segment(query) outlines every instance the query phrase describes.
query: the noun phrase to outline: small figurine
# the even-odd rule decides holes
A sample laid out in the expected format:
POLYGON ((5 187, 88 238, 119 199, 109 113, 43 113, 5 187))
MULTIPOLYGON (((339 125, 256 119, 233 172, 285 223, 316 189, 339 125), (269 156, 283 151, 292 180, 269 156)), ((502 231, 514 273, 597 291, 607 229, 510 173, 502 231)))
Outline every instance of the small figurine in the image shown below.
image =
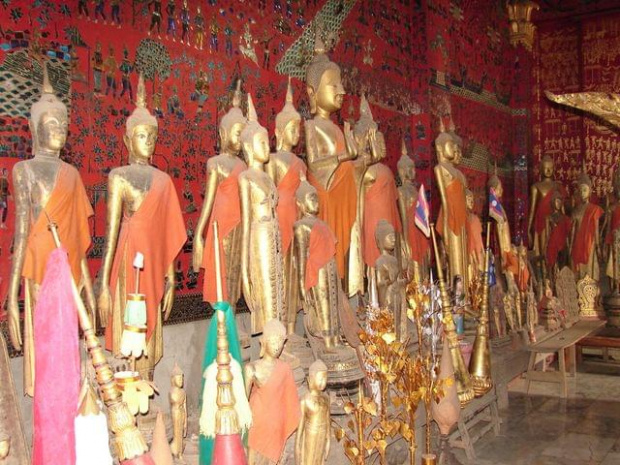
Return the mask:
POLYGON ((117 67, 118 67, 114 54, 114 49, 110 45, 109 50, 109 55, 105 60, 103 64, 103 69, 105 70, 106 82, 106 86, 105 95, 107 96, 110 90, 112 90, 112 96, 116 98, 117 85, 116 76, 117 67))
POLYGON ((327 367, 323 361, 317 360, 309 366, 308 382, 309 392, 305 394, 301 401, 301 417, 296 435, 295 452, 295 460, 297 464, 310 465, 321 465, 325 463, 329 452, 330 444, 330 403, 329 398, 324 392, 327 381, 327 367))
POLYGON ((184 380, 184 373, 176 363, 171 374, 171 388, 169 394, 169 398, 172 422, 173 426, 173 438, 171 444, 171 449, 172 453, 175 458, 182 459, 184 447, 184 439, 187 434, 187 413, 186 394, 183 388, 184 380))
POLYGON ((101 48, 101 43, 97 41, 95 48, 93 56, 91 60, 92 62, 93 75, 94 83, 94 94, 100 94, 101 92, 102 77, 104 68, 104 62, 102 53, 101 48))
POLYGON ((130 77, 131 73, 133 70, 133 66, 129 58, 129 52, 125 46, 123 53, 123 60, 118 68, 121 72, 121 79, 122 89, 120 95, 121 99, 126 92, 129 92, 130 101, 134 102, 133 101, 133 90, 130 77))

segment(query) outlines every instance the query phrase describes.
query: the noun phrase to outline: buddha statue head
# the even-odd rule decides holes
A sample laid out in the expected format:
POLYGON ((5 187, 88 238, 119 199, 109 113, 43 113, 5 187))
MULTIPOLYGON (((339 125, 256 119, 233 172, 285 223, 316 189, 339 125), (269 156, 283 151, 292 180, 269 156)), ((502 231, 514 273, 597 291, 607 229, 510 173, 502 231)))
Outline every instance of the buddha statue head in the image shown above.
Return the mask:
POLYGON ((233 155, 238 154, 241 149, 240 134, 247 124, 247 120, 244 115, 240 107, 241 103, 241 81, 238 79, 232 102, 232 107, 222 118, 219 125, 219 133, 221 148, 221 152, 233 155))
POLYGON ((282 351, 287 338, 287 332, 285 326, 277 319, 272 319, 265 323, 260 341, 261 346, 260 355, 261 359, 266 356, 275 359, 279 357, 282 351))
POLYGON ((494 173, 489 179, 487 183, 488 188, 493 190, 498 198, 502 198, 503 194, 503 185, 497 174, 497 164, 495 161, 494 173))
POLYGON ((551 199, 551 203, 552 211, 555 212, 559 212, 563 211, 564 204, 564 200, 560 191, 556 189, 552 192, 551 199))
POLYGON ((129 157, 130 163, 148 163, 154 152, 158 134, 158 123, 156 118, 150 113, 146 107, 146 94, 143 75, 140 75, 137 90, 136 107, 126 122, 126 132, 124 136, 124 142, 129 152, 129 157))
POLYGON ((540 169, 540 173, 543 180, 548 179, 553 179, 554 171, 554 161, 552 157, 548 155, 544 155, 541 160, 540 169))
POLYGON ((384 251, 391 252, 395 249, 396 241, 396 235, 394 227, 386 220, 382 218, 377 224, 375 231, 375 238, 378 249, 383 252, 384 251))
POLYGON ((296 203, 302 215, 316 216, 319 211, 319 197, 316 188, 310 184, 302 173, 300 175, 301 181, 299 186, 296 191, 296 203))
POLYGON ((466 189, 466 207, 468 211, 469 212, 473 212, 475 207, 475 198, 473 193, 470 189, 466 189))
POLYGON ((183 372, 176 362, 171 373, 171 385, 174 387, 182 388, 184 383, 184 374, 183 372))
POLYGON ((454 141, 454 158, 453 162, 455 165, 459 165, 462 159, 462 154, 463 140, 456 132, 455 126, 453 121, 451 117, 449 127, 449 133, 452 137, 454 141))
POLYGON ((33 151, 35 155, 39 154, 50 155, 58 157, 66 142, 68 131, 68 113, 65 104, 59 99, 56 96, 49 80, 48 72, 46 62, 43 65, 43 80, 42 93, 40 99, 31 107, 29 125, 33 138, 33 151))
POLYGON ((591 179, 584 170, 577 179, 577 187, 579 199, 582 203, 587 203, 590 198, 593 184, 591 179))
POLYGON ((259 124, 256 112, 251 95, 248 92, 248 118, 247 123, 241 132, 240 137, 240 141, 248 166, 253 166, 257 164, 261 165, 267 162, 269 158, 269 138, 267 130, 259 124))
POLYGON ((354 127, 353 132, 358 146, 358 150, 365 158, 366 164, 376 163, 384 159, 386 155, 386 149, 384 136, 378 129, 378 125, 374 120, 370 106, 364 94, 363 93, 360 102, 360 117, 354 127), (371 136, 374 132, 374 140, 371 136))
POLYGON ((317 359, 310 365, 308 375, 308 386, 310 390, 323 391, 327 384, 327 367, 323 361, 319 359, 317 359))
POLYGON ((310 105, 310 112, 326 118, 332 113, 338 111, 342 107, 345 91, 342 84, 340 67, 335 63, 330 60, 326 53, 325 46, 318 32, 315 37, 314 52, 314 56, 306 70, 306 82, 310 105))
POLYGON ((401 147, 401 156, 397 163, 397 167, 398 175, 400 179, 402 184, 406 184, 411 183, 415 180, 416 174, 416 169, 414 161, 409 157, 407 150, 406 145, 404 140, 402 140, 401 147))
POLYGON ((275 133, 277 144, 277 150, 289 151, 298 144, 300 138, 301 116, 297 111, 294 105, 290 76, 289 78, 287 88, 285 104, 282 110, 276 115, 275 124, 275 133))
POLYGON ((435 146, 439 163, 454 163, 456 157, 457 147, 456 143, 452 134, 446 131, 443 121, 440 117, 440 123, 439 134, 435 140, 435 146))

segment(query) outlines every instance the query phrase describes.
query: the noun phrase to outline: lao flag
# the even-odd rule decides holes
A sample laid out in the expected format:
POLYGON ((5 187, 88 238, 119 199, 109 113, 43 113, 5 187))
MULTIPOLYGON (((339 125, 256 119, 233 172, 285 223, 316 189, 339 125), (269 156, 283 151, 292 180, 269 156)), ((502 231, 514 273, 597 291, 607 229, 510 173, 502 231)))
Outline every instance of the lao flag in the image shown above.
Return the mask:
POLYGON ((415 213, 415 223, 418 228, 424 233, 427 238, 430 237, 429 214, 429 205, 426 196, 425 191, 423 183, 420 187, 416 208, 415 213))
POLYGON ((490 188, 489 195, 489 215, 494 219, 499 222, 504 221, 504 211, 502 206, 493 188, 490 188))

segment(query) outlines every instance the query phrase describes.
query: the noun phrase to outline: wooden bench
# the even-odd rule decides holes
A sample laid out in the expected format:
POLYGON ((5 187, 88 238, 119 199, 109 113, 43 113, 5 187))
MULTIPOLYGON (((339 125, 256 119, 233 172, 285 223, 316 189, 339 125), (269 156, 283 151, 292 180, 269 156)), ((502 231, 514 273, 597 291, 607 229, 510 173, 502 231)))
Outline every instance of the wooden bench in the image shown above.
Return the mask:
POLYGON ((583 348, 597 348, 602 350, 602 360, 586 360, 589 362, 598 363, 610 366, 620 366, 620 360, 615 360, 609 356, 609 349, 620 349, 620 328, 610 327, 603 327, 585 337, 577 343, 577 359, 579 363, 583 362, 583 348))
POLYGON ((577 362, 576 353, 576 344, 581 340, 605 324, 605 322, 600 320, 580 320, 573 326, 553 335, 550 337, 528 347, 530 354, 527 372, 524 374, 527 381, 527 391, 528 395, 531 381, 539 381, 559 384, 560 388, 560 396, 564 398, 568 396, 567 381, 567 375, 576 376, 576 366, 577 362), (558 354, 559 371, 539 371, 535 369, 536 365, 536 358, 539 353, 558 354), (566 367, 566 355, 568 354, 570 367, 568 373, 566 367))

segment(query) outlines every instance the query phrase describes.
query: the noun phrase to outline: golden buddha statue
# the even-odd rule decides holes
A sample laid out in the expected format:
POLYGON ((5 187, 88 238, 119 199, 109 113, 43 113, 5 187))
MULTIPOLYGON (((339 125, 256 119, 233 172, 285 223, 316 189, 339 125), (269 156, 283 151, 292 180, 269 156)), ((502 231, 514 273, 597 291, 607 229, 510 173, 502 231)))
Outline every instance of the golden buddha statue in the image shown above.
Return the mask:
POLYGON ((376 260, 375 269, 377 292, 379 307, 388 309, 393 313, 396 333, 399 340, 403 341, 408 337, 407 324, 407 313, 406 288, 407 280, 401 276, 401 270, 397 259, 394 254, 396 245, 396 234, 392 225, 387 220, 380 220, 375 231, 375 239, 381 254, 376 260))
POLYGON ((222 259, 220 260, 222 276, 225 282, 223 298, 234 307, 240 297, 241 283, 241 213, 238 182, 239 174, 248 167, 238 156, 241 149, 240 134, 248 123, 240 108, 241 100, 240 82, 238 80, 232 103, 232 108, 221 118, 219 132, 221 153, 207 160, 207 178, 205 196, 201 212, 196 229, 193 247, 193 268, 196 273, 201 267, 205 269, 203 297, 205 301, 213 303, 217 301, 215 267, 215 250, 213 238, 213 223, 217 220, 219 231, 219 248, 222 259), (205 227, 207 231, 204 239, 205 227))
POLYGON ((248 95, 248 123, 241 133, 240 138, 248 168, 239 175, 239 186, 241 205, 242 228, 241 265, 242 286, 245 299, 251 312, 252 334, 262 333, 264 324, 273 319, 281 320, 285 306, 283 274, 283 259, 277 212, 278 193, 275 184, 264 170, 264 165, 269 159, 269 137, 266 129, 259 124, 250 93, 248 95))
POLYGON ((300 307, 298 283, 296 279, 297 273, 293 256, 293 225, 299 216, 295 198, 295 193, 300 183, 300 176, 305 175, 307 169, 303 161, 291 151, 298 144, 300 137, 301 116, 294 107, 291 84, 289 79, 286 96, 286 102, 281 112, 276 115, 275 132, 277 143, 277 152, 270 155, 270 159, 265 169, 277 187, 278 193, 277 212, 282 243, 282 253, 284 257, 284 273, 286 301, 285 312, 282 316, 287 328, 289 335, 294 333, 297 313, 300 307))
MULTIPOLYGON (((565 190, 563 186, 554 179, 554 160, 548 154, 542 157, 540 164, 540 170, 541 180, 533 184, 530 190, 530 207, 528 221, 528 236, 530 247, 533 249, 536 256, 544 257, 547 246, 549 231, 547 227, 547 218, 552 212, 551 200, 553 192, 557 190, 565 197, 565 190)), ((545 270, 548 266, 544 262, 543 269, 545 270)))
MULTIPOLYGON (((307 160, 309 171, 308 180, 317 188, 320 204, 320 218, 326 222, 337 237, 336 260, 340 277, 346 281, 348 277, 348 253, 351 237, 351 233, 357 213, 357 192, 355 183, 354 168, 350 161, 358 155, 353 135, 348 124, 344 125, 344 134, 338 126, 331 121, 331 115, 341 109, 345 92, 342 84, 340 67, 328 59, 323 42, 318 35, 315 39, 315 55, 306 70, 306 81, 311 113, 315 115, 313 119, 305 122, 307 160)), ((363 274, 363 270, 355 270, 355 273, 363 274)))
POLYGON ((546 276, 554 282, 558 271, 567 263, 566 258, 566 251, 572 226, 571 220, 564 212, 564 200, 561 194, 558 190, 554 190, 551 195, 551 212, 547 218, 546 229, 549 233, 547 238, 547 242, 545 254, 546 272, 546 276))
POLYGON ((403 233, 401 239, 401 266, 408 276, 419 282, 426 276, 430 258, 429 240, 415 224, 415 211, 417 207, 418 191, 414 184, 416 173, 415 164, 408 154, 404 139, 401 147, 401 156, 397 163, 397 170, 401 185, 398 189, 398 204, 403 233))
POLYGON ((173 456, 182 460, 184 448, 184 439, 187 434, 187 396, 183 388, 184 380, 184 373, 176 363, 171 374, 171 388, 169 394, 170 412, 173 428, 173 437, 170 446, 171 451, 173 456))
POLYGON ((140 274, 140 293, 146 295, 147 319, 146 339, 147 345, 146 355, 136 360, 136 369, 143 379, 153 380, 153 369, 163 355, 162 312, 164 320, 168 318, 174 301, 175 283, 174 261, 186 240, 186 231, 176 190, 169 175, 149 164, 154 153, 158 131, 158 120, 147 110, 144 81, 141 75, 138 83, 136 109, 127 120, 124 141, 129 153, 129 165, 111 169, 108 178, 108 193, 106 239, 100 276, 101 281, 98 299, 98 305, 102 320, 106 325, 106 349, 112 352, 115 357, 121 357, 120 349, 125 317, 125 308, 128 295, 136 291, 136 278, 131 262, 139 251, 144 257, 144 267, 140 274))
POLYGON ((249 465, 270 465, 278 463, 282 454, 287 439, 295 430, 299 424, 300 414, 299 398, 292 371, 289 365, 279 358, 282 352, 287 336, 286 329, 282 323, 275 318, 266 322, 264 326, 264 331, 261 337, 261 359, 246 365, 245 374, 246 392, 248 396, 252 413, 252 425, 248 433, 249 465))
POLYGON ((441 235, 448 258, 449 282, 453 282, 456 275, 463 277, 465 291, 470 287, 467 273, 468 265, 466 221, 467 217, 466 206, 466 194, 467 182, 465 176, 455 165, 460 161, 459 148, 457 141, 451 133, 445 131, 443 122, 441 122, 439 135, 435 140, 438 162, 434 169, 441 200, 441 206, 437 223, 437 232, 441 235))
POLYGON ((599 281, 599 258, 601 255, 600 250, 599 221, 603 214, 602 208, 590 201, 592 189, 592 182, 590 178, 584 170, 579 177, 577 181, 577 187, 581 202, 573 209, 572 218, 572 228, 569 243, 571 253, 572 267, 578 280, 583 279, 587 274, 595 281, 599 281))
POLYGON ((47 66, 44 62, 42 93, 40 99, 32 106, 29 124, 33 139, 33 158, 16 163, 12 171, 16 214, 14 245, 8 291, 8 321, 10 338, 14 349, 21 350, 23 341, 24 361, 24 392, 30 396, 34 396, 35 368, 35 341, 33 332, 34 320, 33 314, 39 289, 42 283, 48 256, 56 247, 48 228, 49 221, 56 223, 59 236, 67 251, 73 277, 79 289, 85 290, 87 303, 94 318, 95 300, 91 279, 86 260, 86 254, 91 242, 88 218, 94 214, 78 171, 72 166, 59 159, 60 153, 66 143, 69 123, 66 105, 56 97, 48 78, 47 66), (24 331, 22 340, 19 305, 20 280, 24 277, 24 331))
POLYGON ((466 193, 467 221, 468 255, 468 275, 470 283, 484 272, 484 247, 482 239, 482 225, 479 216, 474 212, 475 200, 473 192, 467 188, 466 193))
POLYGON ((295 448, 295 460, 296 464, 313 465, 322 465, 326 462, 330 446, 330 399, 324 392, 327 381, 327 366, 320 360, 316 360, 309 366, 308 383, 309 390, 301 400, 301 416, 296 435, 295 448))

